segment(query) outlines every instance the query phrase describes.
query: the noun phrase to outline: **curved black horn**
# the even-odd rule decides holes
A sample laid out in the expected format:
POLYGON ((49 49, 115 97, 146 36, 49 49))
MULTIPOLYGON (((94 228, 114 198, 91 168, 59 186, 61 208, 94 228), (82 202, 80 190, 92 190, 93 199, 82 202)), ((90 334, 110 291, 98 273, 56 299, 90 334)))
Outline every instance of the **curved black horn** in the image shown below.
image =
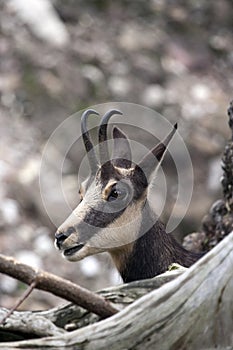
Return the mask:
POLYGON ((106 141, 107 141, 107 127, 109 119, 115 114, 121 115, 123 114, 121 111, 112 109, 113 110, 108 111, 102 118, 99 128, 99 152, 100 162, 101 166, 103 164, 110 159, 109 153, 106 141))
POLYGON ((93 144, 90 138, 90 136, 87 127, 87 120, 88 116, 92 114, 99 115, 99 113, 94 110, 90 109, 88 109, 82 114, 81 119, 81 128, 82 136, 85 148, 87 152, 87 155, 89 162, 91 170, 91 173, 95 173, 97 169, 98 161, 96 155, 94 151, 93 144))

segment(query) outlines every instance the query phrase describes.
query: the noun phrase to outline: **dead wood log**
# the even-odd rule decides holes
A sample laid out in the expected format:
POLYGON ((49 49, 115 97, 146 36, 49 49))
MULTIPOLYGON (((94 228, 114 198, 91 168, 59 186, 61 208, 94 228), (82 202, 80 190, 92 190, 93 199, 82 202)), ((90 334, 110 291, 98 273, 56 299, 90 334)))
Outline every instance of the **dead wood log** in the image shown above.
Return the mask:
POLYGON ((233 305, 232 301, 233 289, 233 271, 232 267, 233 257, 233 231, 211 251, 189 269, 176 279, 149 293, 136 301, 117 314, 107 319, 72 332, 57 336, 19 342, 0 343, 0 348, 10 349, 29 348, 43 348, 54 349, 66 347, 73 349, 110 349, 114 350, 121 349, 187 349, 207 349, 211 348, 230 349, 233 343, 233 305))
POLYGON ((62 278, 58 276, 42 270, 38 270, 28 265, 22 263, 18 261, 11 257, 3 256, 5 255, 0 254, 0 272, 4 273, 25 283, 30 285, 34 283, 35 288, 50 292, 65 299, 73 302, 95 313, 101 317, 106 318, 118 312, 110 303, 105 301, 105 299, 80 286, 62 278))
MULTIPOLYGON (((67 330, 72 331, 70 330, 78 329, 101 320, 100 317, 93 313, 73 303, 68 303, 58 307, 44 311, 40 311, 34 312, 30 311, 20 312, 15 311, 6 321, 3 325, 0 325, 0 341, 11 340, 15 339, 15 332, 21 340, 23 340, 28 337, 33 338, 38 337, 53 336, 64 333, 67 330)), ((108 300, 115 305, 120 310, 127 306, 139 298, 153 290, 174 279, 184 272, 187 268, 177 268, 169 271, 152 279, 137 281, 130 283, 107 288, 98 292, 104 299, 108 300)), ((8 310, 4 308, 0 308, 0 319, 3 319, 8 312, 8 310)))

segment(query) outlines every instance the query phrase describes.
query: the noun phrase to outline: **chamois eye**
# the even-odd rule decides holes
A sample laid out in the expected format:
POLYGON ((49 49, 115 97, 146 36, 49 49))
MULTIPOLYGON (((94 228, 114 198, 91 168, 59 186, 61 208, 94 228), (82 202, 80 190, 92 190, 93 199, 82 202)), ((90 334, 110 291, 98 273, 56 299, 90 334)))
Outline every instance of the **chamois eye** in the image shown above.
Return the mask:
POLYGON ((114 187, 111 191, 108 197, 108 201, 113 201, 117 199, 119 195, 120 194, 118 190, 114 187))
POLYGON ((125 198, 125 197, 127 193, 127 191, 125 187, 121 184, 117 184, 113 186, 107 200, 110 202, 115 200, 118 199, 118 200, 121 199, 125 198))

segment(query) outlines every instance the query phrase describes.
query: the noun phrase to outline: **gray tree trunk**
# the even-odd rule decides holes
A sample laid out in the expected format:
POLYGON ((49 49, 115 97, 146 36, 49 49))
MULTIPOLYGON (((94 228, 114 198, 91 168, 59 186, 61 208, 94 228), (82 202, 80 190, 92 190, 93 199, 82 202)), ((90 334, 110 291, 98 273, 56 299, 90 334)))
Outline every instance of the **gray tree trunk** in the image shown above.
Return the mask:
POLYGON ((174 280, 165 284, 161 287, 143 296, 112 317, 73 331, 45 338, 15 342, 1 343, 0 348, 11 349, 25 348, 29 349, 38 348, 44 348, 55 349, 67 347, 71 349, 109 349, 113 350, 134 349, 180 349, 232 349, 233 341, 233 232, 188 270, 174 280))

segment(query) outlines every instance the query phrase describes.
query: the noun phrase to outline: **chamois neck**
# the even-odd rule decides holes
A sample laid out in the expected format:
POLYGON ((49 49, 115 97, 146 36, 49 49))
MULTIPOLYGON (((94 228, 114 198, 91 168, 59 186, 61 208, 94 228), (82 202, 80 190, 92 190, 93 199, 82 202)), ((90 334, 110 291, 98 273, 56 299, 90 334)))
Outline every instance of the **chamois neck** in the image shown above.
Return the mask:
MULTIPOLYGON (((185 267, 189 267, 202 256, 202 254, 194 253, 183 248, 175 239, 171 234, 166 233, 164 226, 158 219, 151 228, 146 233, 141 235, 137 240, 126 247, 119 248, 117 254, 111 254, 118 270, 124 282, 129 282, 142 279, 151 278, 166 271, 172 263, 177 263, 185 267)), ((144 220, 149 220, 152 216, 148 216, 144 220)))

